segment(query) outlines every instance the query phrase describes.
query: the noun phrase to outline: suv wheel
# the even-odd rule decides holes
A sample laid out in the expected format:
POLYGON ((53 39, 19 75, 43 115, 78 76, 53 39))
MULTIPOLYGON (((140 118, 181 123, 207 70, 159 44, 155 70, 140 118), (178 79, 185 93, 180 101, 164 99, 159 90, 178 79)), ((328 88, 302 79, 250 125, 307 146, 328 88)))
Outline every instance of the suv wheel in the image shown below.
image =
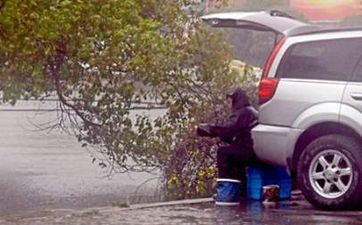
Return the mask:
POLYGON ((356 139, 342 135, 334 134, 320 137, 309 144, 305 149, 301 156, 298 166, 298 179, 299 185, 305 197, 309 202, 318 207, 324 209, 342 209, 353 208, 359 205, 362 199, 362 145, 356 139))

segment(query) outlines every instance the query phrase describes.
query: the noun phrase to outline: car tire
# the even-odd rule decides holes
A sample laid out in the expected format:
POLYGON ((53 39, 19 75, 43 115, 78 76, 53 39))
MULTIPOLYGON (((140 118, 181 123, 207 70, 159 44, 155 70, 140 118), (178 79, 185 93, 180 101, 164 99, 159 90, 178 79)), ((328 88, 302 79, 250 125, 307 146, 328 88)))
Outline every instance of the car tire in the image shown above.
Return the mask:
POLYGON ((362 196, 362 145, 357 139, 348 136, 335 134, 320 137, 311 142, 304 150, 298 164, 298 180, 299 186, 306 199, 313 205, 319 208, 327 210, 356 209, 361 204, 362 196))

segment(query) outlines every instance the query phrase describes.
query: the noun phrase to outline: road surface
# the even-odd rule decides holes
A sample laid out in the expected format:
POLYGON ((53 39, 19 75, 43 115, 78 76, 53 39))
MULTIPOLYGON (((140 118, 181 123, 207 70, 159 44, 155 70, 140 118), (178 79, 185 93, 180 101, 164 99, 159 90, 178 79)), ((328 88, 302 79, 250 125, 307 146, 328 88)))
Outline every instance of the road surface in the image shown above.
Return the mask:
MULTIPOLYGON (((137 186, 149 179, 157 176, 146 174, 116 174, 110 180, 107 176, 107 171, 92 163, 91 152, 81 147, 74 137, 59 130, 47 131, 49 130, 40 131, 37 126, 56 119, 56 112, 44 112, 26 111, 30 109, 49 109, 54 108, 51 103, 41 104, 37 102, 21 102, 14 108, 7 106, 0 106, 0 113, 0 215, 35 209, 68 208, 78 208, 109 205, 114 201, 134 194, 137 186)), ((138 195, 143 195, 146 190, 151 192, 145 194, 151 194, 157 182, 155 180, 142 188, 138 195)))

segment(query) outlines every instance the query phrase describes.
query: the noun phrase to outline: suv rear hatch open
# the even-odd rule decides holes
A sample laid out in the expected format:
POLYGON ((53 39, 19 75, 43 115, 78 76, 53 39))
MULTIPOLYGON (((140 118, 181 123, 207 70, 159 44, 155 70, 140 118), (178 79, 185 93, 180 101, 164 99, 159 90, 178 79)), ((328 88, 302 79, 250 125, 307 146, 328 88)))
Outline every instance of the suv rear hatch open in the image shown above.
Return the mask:
POLYGON ((203 21, 211 26, 216 27, 230 27, 253 30, 260 31, 271 31, 279 35, 290 36, 300 33, 311 31, 313 31, 317 26, 310 25, 292 18, 292 17, 282 12, 273 10, 268 12, 267 11, 251 12, 236 12, 218 13, 214 14, 206 15, 202 17, 203 21))
POLYGON ((228 27, 232 28, 271 32, 275 33, 275 39, 274 48, 273 48, 264 64, 262 76, 259 85, 259 105, 264 104, 272 98, 278 85, 278 78, 268 78, 268 75, 275 58, 287 38, 291 36, 315 31, 320 29, 320 27, 309 24, 296 20, 284 12, 273 10, 274 11, 244 12, 231 12, 206 15, 202 17, 203 21, 213 27, 228 27))

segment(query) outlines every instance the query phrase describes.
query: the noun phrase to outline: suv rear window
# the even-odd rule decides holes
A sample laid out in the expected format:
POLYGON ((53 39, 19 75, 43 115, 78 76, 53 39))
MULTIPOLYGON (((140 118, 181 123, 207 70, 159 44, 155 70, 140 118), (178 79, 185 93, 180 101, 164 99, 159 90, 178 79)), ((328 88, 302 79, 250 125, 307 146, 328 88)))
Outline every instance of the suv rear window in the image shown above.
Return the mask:
POLYGON ((277 71, 277 76, 284 78, 317 79, 320 80, 328 80, 347 81, 352 73, 362 54, 362 39, 352 38, 350 39, 342 39, 328 40, 308 42, 296 44, 290 47, 282 59, 279 67, 277 71))

